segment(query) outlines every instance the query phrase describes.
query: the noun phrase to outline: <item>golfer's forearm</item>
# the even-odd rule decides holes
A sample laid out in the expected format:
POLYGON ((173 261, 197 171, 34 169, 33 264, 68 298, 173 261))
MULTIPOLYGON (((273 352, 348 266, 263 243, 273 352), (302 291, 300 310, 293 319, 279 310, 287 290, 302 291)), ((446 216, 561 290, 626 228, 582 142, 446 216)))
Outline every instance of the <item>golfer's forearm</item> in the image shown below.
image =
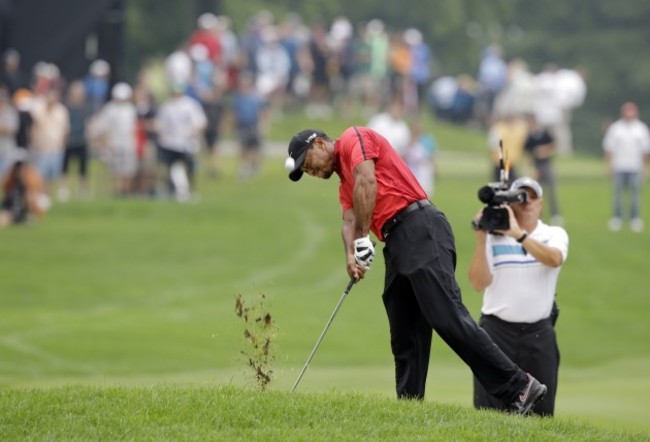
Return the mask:
POLYGON ((355 220, 354 213, 352 209, 351 209, 344 212, 343 217, 343 221, 342 230, 341 230, 344 247, 346 254, 352 253, 352 244, 354 240, 354 228, 355 220))
POLYGON ((353 194, 354 216, 354 237, 356 238, 368 235, 375 206, 377 185, 374 173, 374 166, 371 162, 364 162, 355 169, 355 182, 353 194))
POLYGON ((355 186, 355 193, 354 197, 355 211, 354 237, 356 238, 368 235, 375 204, 375 193, 366 191, 358 191, 355 186))

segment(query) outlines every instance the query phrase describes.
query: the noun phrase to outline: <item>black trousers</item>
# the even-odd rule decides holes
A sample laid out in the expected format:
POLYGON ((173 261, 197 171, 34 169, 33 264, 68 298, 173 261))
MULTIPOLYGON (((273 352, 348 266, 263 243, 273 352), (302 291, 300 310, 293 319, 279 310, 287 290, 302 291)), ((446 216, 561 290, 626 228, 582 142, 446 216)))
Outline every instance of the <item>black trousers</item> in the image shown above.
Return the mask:
POLYGON ((166 181, 170 191, 174 192, 174 186, 171 180, 171 168, 175 162, 182 162, 185 166, 188 179, 191 189, 194 189, 195 185, 195 171, 196 165, 194 155, 188 152, 181 152, 159 146, 158 151, 158 161, 167 167, 167 174, 166 181))
MULTIPOLYGON (((485 315, 481 317, 480 324, 504 352, 509 357, 523 369, 547 386, 548 390, 546 396, 531 410, 534 414, 550 416, 554 415, 554 406, 557 389, 560 355, 557 343, 555 331, 551 317, 534 323, 513 323, 504 321, 494 316, 485 315)), ((474 404, 476 408, 506 409, 508 405, 501 400, 490 395, 475 378, 474 383, 474 404)))
POLYGON ((455 278, 456 253, 453 233, 445 216, 432 205, 417 211, 392 230, 387 240, 383 251, 386 265, 385 283, 383 299, 390 326, 391 347, 395 364, 396 390, 398 398, 416 398, 424 398, 433 329, 470 368, 485 390, 509 404, 527 384, 527 376, 497 346, 483 329, 475 322, 462 302, 460 290, 455 278))

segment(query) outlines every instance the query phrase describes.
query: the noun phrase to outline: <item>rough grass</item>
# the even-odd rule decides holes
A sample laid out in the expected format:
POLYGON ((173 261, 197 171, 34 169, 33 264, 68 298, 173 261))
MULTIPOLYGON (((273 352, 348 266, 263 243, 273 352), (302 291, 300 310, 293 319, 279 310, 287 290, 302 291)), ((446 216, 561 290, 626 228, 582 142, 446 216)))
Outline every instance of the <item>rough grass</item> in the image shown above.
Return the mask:
POLYGON ((286 392, 260 392, 230 387, 182 387, 156 386, 148 388, 105 388, 70 386, 45 390, 6 390, 0 393, 0 430, 4 440, 128 440, 149 441, 172 440, 254 440, 276 441, 299 440, 404 440, 455 440, 464 441, 505 440, 538 441, 558 440, 623 441, 647 440, 647 434, 597 429, 586 424, 565 419, 548 419, 512 416, 493 412, 478 412, 464 407, 409 401, 397 401, 375 396, 349 393, 294 394, 286 392))

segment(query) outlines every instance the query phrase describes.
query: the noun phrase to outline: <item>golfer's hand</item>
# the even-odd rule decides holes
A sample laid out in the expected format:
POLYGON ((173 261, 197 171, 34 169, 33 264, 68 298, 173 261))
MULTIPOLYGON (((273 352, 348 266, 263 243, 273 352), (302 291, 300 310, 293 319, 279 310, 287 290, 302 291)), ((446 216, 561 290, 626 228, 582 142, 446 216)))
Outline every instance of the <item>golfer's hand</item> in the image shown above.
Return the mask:
POLYGON ((365 275, 366 269, 358 265, 353 254, 349 254, 347 260, 347 272, 349 276, 357 281, 363 279, 365 275))
POLYGON ((374 260, 375 252, 374 246, 368 235, 354 240, 353 245, 354 257, 357 265, 367 271, 374 260))

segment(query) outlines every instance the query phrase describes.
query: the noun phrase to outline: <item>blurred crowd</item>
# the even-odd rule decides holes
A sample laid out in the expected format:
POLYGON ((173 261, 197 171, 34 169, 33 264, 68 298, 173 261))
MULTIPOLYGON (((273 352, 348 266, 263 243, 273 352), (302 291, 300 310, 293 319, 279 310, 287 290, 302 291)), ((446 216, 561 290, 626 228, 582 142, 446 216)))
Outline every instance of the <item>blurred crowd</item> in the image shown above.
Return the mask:
POLYGON ((436 139, 424 129, 422 116, 485 129, 496 173, 502 145, 507 153, 512 179, 516 178, 518 164, 526 152, 530 153, 542 183, 555 186, 550 158, 555 152, 572 153, 571 113, 583 104, 587 89, 584 71, 547 64, 541 72, 533 73, 523 59, 507 60, 498 44, 486 47, 477 60, 477 73, 446 74, 418 29, 391 29, 379 19, 354 24, 345 16, 336 17, 331 23, 304 23, 300 16, 291 13, 279 21, 269 11, 260 11, 248 19, 240 32, 236 32, 229 17, 207 13, 201 14, 191 35, 163 60, 165 94, 155 94, 144 70, 132 83, 111 84, 111 66, 103 60, 93 60, 84 78, 63 79, 57 66, 43 62, 35 64, 28 79, 23 77, 19 53, 12 49, 3 54, 0 76, 0 174, 9 176, 12 164, 29 162, 40 178, 38 203, 42 213, 54 201, 91 197, 89 159, 97 158, 109 177, 108 190, 115 195, 156 195, 189 202, 196 198, 196 175, 199 156, 205 159, 204 168, 210 177, 219 177, 219 145, 226 133, 237 141, 240 150, 239 179, 248 180, 259 172, 268 126, 287 113, 301 111, 311 118, 327 119, 335 115, 364 120, 388 138, 410 166, 430 196, 434 192, 436 139), (544 132, 553 141, 550 153, 529 139, 544 132))
POLYGON ((195 29, 163 62, 165 88, 164 95, 154 94, 146 72, 141 72, 133 83, 111 83, 111 66, 102 59, 94 60, 83 78, 64 78, 56 64, 41 62, 30 68, 21 65, 20 53, 12 49, 3 53, 0 74, 0 174, 9 178, 4 194, 11 194, 10 184, 21 182, 14 166, 20 163, 22 170, 32 169, 39 179, 31 181, 41 214, 55 202, 92 196, 90 159, 96 159, 109 177, 108 190, 115 196, 140 195, 170 196, 182 202, 195 199, 197 162, 200 153, 206 160, 206 170, 210 177, 219 177, 218 147, 224 133, 229 133, 239 144, 241 155, 238 177, 244 181, 258 174, 262 157, 262 148, 270 123, 288 111, 302 110, 312 118, 329 118, 336 109, 350 116, 357 111, 369 116, 379 113, 391 101, 399 102, 409 114, 418 114, 431 76, 432 54, 419 30, 411 29, 389 32, 378 19, 354 27, 346 17, 338 17, 330 24, 304 24, 299 16, 291 14, 279 23, 270 12, 262 11, 249 18, 241 32, 235 33, 229 17, 206 13, 198 18, 195 29))

